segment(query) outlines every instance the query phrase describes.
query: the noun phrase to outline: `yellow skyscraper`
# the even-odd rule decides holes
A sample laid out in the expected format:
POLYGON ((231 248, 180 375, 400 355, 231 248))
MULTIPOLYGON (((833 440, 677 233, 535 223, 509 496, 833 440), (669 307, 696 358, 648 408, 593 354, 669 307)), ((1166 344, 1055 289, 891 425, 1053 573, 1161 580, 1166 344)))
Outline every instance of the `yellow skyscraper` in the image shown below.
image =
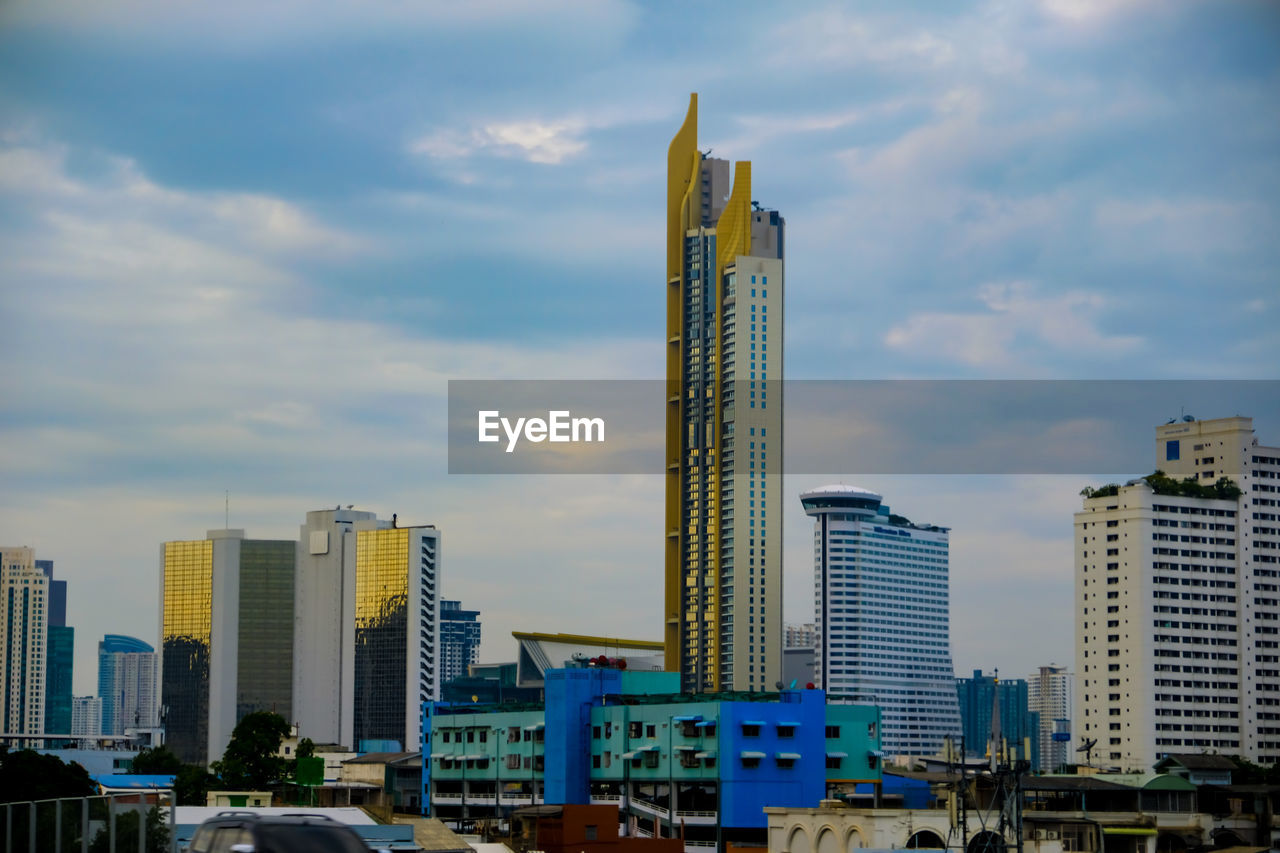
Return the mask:
POLYGON ((781 671, 782 585, 782 430, 784 219, 775 211, 762 209, 751 198, 751 163, 737 162, 730 192, 730 165, 700 152, 697 143, 697 98, 693 94, 685 121, 669 146, 667 216, 667 344, 665 616, 666 667, 681 674, 682 689, 692 691, 773 689, 781 671))

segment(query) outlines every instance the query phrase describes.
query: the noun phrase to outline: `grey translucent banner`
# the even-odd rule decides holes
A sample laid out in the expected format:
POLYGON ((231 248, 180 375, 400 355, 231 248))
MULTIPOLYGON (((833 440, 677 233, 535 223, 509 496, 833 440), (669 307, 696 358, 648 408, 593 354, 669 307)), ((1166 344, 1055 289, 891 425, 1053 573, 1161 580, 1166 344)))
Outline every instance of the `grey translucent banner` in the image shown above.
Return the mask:
MULTIPOLYGON (((1265 441, 1280 424, 1280 380, 795 380, 783 382, 735 382, 731 395, 738 422, 769 407, 783 410, 783 474, 1050 474, 1147 473, 1155 467, 1154 427, 1173 420, 1253 416, 1265 441)), ((666 410, 673 404, 666 381, 450 380, 448 391, 448 453, 450 474, 662 474, 666 469, 666 410)))

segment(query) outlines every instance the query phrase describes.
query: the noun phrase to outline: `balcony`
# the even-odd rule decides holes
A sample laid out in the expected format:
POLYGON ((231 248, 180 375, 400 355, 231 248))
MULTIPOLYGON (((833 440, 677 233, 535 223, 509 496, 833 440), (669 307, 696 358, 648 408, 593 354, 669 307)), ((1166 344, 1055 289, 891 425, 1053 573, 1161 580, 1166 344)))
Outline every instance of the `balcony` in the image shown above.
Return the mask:
POLYGON ((667 817, 669 813, 668 808, 637 797, 632 797, 630 801, 630 806, 636 811, 654 816, 667 817))
POLYGON ((677 810, 676 815, 677 821, 683 822, 691 826, 715 826, 718 822, 718 812, 714 811, 698 810, 677 810))

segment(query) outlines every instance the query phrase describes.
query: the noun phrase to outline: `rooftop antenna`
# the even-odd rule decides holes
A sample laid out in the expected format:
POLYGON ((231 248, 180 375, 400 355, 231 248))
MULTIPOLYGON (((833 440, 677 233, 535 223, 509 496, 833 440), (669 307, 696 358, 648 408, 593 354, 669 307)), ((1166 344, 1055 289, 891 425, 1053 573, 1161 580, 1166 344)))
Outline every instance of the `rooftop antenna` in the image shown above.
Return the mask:
POLYGON ((229 490, 224 490, 224 529, 229 529, 229 490))

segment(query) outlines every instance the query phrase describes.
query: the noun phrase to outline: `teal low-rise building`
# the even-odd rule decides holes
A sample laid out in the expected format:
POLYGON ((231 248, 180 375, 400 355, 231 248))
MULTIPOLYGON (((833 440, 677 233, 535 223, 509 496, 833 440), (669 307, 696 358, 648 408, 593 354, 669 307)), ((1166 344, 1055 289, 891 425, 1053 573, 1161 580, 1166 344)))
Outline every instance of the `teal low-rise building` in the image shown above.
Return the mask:
POLYGON ((815 806, 835 790, 852 790, 858 783, 880 784, 880 718, 874 705, 827 705, 821 690, 797 690, 772 693, 679 694, 678 674, 586 668, 547 671, 545 704, 493 706, 427 704, 423 719, 423 802, 429 813, 457 826, 507 816, 518 807, 548 803, 616 803, 625 835, 684 838, 687 850, 722 848, 727 842, 762 841, 766 825, 764 806, 815 806))

